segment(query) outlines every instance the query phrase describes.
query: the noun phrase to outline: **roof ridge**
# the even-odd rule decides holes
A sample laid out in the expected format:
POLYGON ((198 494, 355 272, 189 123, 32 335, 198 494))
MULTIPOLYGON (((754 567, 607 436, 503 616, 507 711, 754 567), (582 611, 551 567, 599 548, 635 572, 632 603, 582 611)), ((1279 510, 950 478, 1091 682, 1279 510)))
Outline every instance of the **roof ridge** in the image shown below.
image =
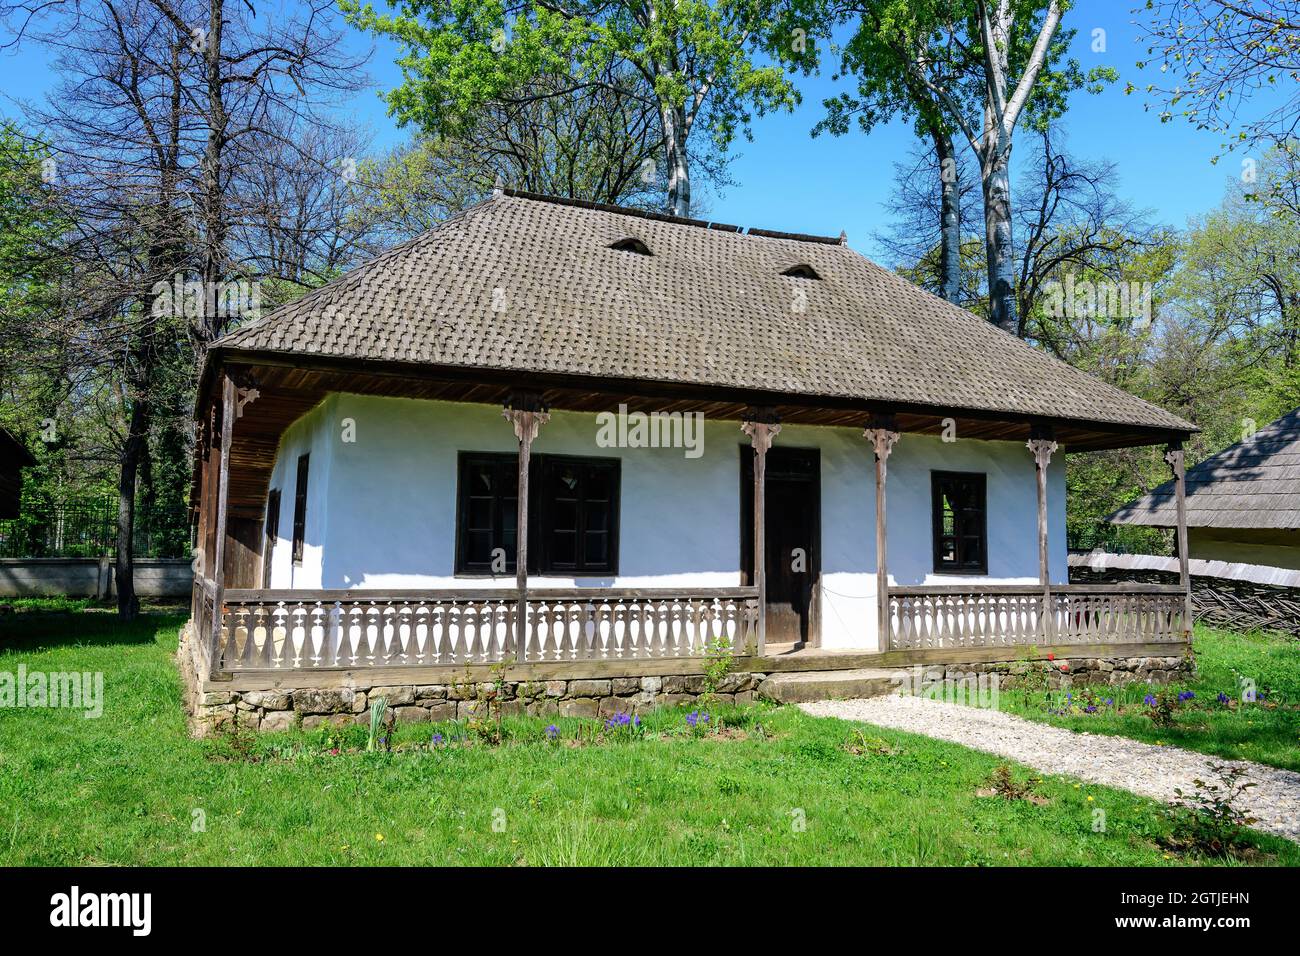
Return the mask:
POLYGON ((515 198, 592 210, 662 222, 765 238, 772 238, 831 245, 847 245, 847 235, 843 230, 837 238, 807 234, 777 231, 685 217, 681 217, 649 210, 531 192, 507 187, 502 187, 502 194, 515 198))

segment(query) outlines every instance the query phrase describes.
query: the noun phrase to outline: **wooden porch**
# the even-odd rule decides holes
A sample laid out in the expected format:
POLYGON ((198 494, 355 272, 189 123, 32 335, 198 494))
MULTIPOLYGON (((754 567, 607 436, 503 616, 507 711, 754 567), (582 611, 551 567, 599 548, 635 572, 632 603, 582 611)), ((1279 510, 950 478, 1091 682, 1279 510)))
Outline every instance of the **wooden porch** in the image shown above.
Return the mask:
MULTIPOLYGON (((875 486, 862 489, 875 510, 877 656, 894 654, 912 658, 969 652, 1016 657, 1015 647, 1111 648, 1187 646, 1191 627, 1185 559, 1181 585, 1062 585, 1049 582, 1046 472, 1059 438, 1087 445, 1100 440, 1067 424, 1025 419, 975 433, 983 437, 1024 441, 1030 451, 1025 464, 1036 473, 1039 584, 892 585, 887 562, 886 494, 889 456, 908 429, 930 434, 943 418, 923 419, 913 413, 863 410, 820 418, 810 409, 738 403, 716 411, 737 421, 752 445, 753 563, 743 587, 650 589, 533 587, 528 580, 527 492, 531 449, 556 405, 587 409, 611 396, 574 398, 557 389, 505 392, 504 415, 517 440, 519 485, 514 587, 435 590, 275 590, 245 586, 262 576, 257 545, 275 436, 317 393, 277 379, 278 368, 236 366, 220 370, 203 422, 196 492, 201 550, 192 600, 194 629, 205 675, 214 681, 305 674, 317 680, 331 673, 479 668, 500 665, 533 669, 615 666, 644 670, 652 661, 699 661, 713 644, 723 641, 737 657, 770 661, 765 630, 764 509, 767 454, 780 434, 782 417, 811 424, 844 424, 856 417, 875 467, 875 486)), ((1183 452, 1173 439, 1166 456, 1175 478, 1180 519, 1179 544, 1185 556, 1183 452)), ((1150 440, 1146 435, 1110 441, 1150 440)), ((481 400, 473 391, 457 398, 481 400)))
POLYGON ((526 598, 528 628, 521 641, 518 628, 519 594, 514 589, 398 592, 226 590, 221 615, 211 615, 211 592, 198 588, 194 618, 210 674, 217 680, 261 675, 282 678, 286 672, 321 675, 374 669, 405 673, 430 669, 461 669, 495 665, 630 665, 637 672, 650 662, 699 660, 719 641, 740 658, 794 658, 809 666, 825 666, 824 658, 914 661, 958 660, 967 651, 991 660, 1030 646, 1107 654, 1117 647, 1153 653, 1181 653, 1186 644, 1183 592, 1177 585, 1065 585, 1052 588, 1046 598, 1037 586, 892 588, 889 597, 889 646, 878 655, 823 652, 791 646, 759 647, 759 602, 756 588, 682 590, 535 589, 526 598), (203 624, 218 621, 217 632, 203 624))

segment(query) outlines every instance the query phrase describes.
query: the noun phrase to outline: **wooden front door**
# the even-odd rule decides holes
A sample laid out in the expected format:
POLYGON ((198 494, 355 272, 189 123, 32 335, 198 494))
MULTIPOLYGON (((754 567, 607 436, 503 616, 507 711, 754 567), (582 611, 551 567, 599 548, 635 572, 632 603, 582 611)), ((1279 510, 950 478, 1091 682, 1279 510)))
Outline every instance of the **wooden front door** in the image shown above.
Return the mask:
MULTIPOLYGON (((796 642, 817 643, 816 594, 820 571, 820 466, 818 450, 772 446, 767 455, 765 507, 765 567, 767 590, 766 641, 771 644, 796 642)), ((745 444, 741 448, 741 548, 742 582, 753 583, 753 450, 745 444)))

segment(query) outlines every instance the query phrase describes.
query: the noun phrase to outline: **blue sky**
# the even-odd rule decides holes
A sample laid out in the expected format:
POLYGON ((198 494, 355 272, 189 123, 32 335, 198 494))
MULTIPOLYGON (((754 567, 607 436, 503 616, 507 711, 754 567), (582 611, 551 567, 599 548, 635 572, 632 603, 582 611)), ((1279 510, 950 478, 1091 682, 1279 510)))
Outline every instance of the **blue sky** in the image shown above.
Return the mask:
MULTIPOLYGON (((877 252, 870 235, 885 222, 882 207, 893 185, 893 163, 906 157, 914 139, 910 124, 894 123, 865 136, 855 131, 845 136, 810 138, 809 131, 822 114, 821 100, 843 88, 825 76, 801 79, 804 104, 792 114, 771 115, 755 121, 753 142, 738 144, 731 174, 736 184, 709 198, 709 218, 747 226, 830 235, 846 230, 852 246, 870 255, 877 252)), ((1180 119, 1161 124, 1153 111, 1146 112, 1141 94, 1123 95, 1126 81, 1142 88, 1148 81, 1134 63, 1143 55, 1127 0, 1079 0, 1065 19, 1077 32, 1074 53, 1084 67, 1111 66, 1120 72, 1120 80, 1098 95, 1076 92, 1063 123, 1070 149, 1079 156, 1117 162, 1121 192, 1139 208, 1150 209, 1156 222, 1179 227, 1218 204, 1228 178, 1239 167, 1240 157, 1229 156, 1216 167, 1209 160, 1219 152, 1220 135, 1195 129, 1180 119), (1106 30, 1106 53, 1094 53, 1090 47, 1093 28, 1106 30)), ((40 98, 52 83, 46 54, 33 44, 15 53, 0 53, 0 113, 14 114, 13 99, 40 98)), ((400 143, 409 134, 396 128, 373 89, 354 98, 346 108, 358 124, 371 128, 379 147, 400 143)), ((368 70, 377 88, 392 88, 401 78, 393 62, 396 46, 357 35, 353 39, 356 50, 376 49, 368 70)))

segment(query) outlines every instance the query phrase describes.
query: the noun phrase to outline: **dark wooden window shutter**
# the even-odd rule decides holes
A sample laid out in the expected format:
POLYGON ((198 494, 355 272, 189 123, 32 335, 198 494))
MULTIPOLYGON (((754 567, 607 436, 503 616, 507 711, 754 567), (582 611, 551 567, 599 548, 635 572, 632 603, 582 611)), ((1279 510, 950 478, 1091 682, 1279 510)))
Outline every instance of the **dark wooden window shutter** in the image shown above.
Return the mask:
POLYGON ((295 494, 292 547, 292 559, 295 566, 302 563, 305 538, 306 507, 309 470, 309 454, 303 454, 298 458, 295 494))
POLYGON ((268 492, 267 510, 264 527, 262 586, 265 590, 270 588, 272 564, 274 549, 278 536, 281 505, 281 493, 279 489, 273 489, 268 492))

